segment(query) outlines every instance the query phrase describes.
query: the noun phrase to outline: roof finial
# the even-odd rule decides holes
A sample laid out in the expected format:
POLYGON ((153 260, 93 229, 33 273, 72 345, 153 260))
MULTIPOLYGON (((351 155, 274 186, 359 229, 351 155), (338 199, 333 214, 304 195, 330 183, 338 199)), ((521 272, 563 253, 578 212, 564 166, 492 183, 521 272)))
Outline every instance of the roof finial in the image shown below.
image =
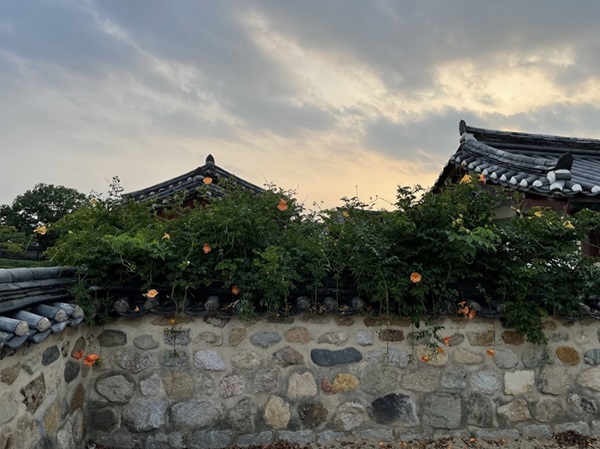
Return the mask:
POLYGON ((206 159, 205 165, 215 165, 215 161, 213 156, 210 154, 209 154, 206 159))
POLYGON ((459 125, 459 134, 461 135, 467 132, 467 126, 465 121, 464 120, 460 120, 459 125))

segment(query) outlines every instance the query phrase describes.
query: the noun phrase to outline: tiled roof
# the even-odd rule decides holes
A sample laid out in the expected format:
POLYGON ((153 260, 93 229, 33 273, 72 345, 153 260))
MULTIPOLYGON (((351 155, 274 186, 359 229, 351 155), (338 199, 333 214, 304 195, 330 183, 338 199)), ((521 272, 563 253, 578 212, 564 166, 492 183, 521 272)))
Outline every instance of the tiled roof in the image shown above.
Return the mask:
POLYGON ((195 197, 200 187, 208 187, 208 196, 217 197, 223 195, 223 189, 218 184, 224 180, 229 180, 234 182, 249 190, 257 192, 263 192, 262 188, 246 181, 217 166, 212 155, 208 155, 204 165, 184 174, 141 190, 128 193, 125 197, 131 197, 138 201, 146 200, 150 200, 156 203, 163 203, 177 194, 183 193, 186 199, 195 197), (208 184, 203 183, 205 178, 210 178, 212 183, 208 184))
POLYGON ((469 173, 483 174, 489 182, 523 191, 556 198, 567 198, 577 196, 595 196, 600 194, 600 140, 556 136, 494 130, 472 127, 461 120, 459 130, 461 135, 459 148, 450 158, 435 184, 437 188, 441 187, 452 174, 461 169, 469 173))
POLYGON ((0 348, 6 347, 14 350, 29 340, 35 343, 39 343, 45 339, 52 333, 58 333, 62 331, 68 326, 76 326, 80 324, 84 317, 83 311, 79 306, 68 303, 72 299, 67 289, 69 285, 75 281, 75 269, 62 267, 50 267, 46 268, 30 268, 0 269, 0 348))

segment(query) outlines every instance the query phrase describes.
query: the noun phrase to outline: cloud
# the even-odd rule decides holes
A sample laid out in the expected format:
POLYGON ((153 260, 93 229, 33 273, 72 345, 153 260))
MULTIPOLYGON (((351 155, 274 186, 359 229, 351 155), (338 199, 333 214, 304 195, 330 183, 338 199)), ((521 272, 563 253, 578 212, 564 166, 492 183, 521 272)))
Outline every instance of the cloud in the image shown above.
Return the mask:
POLYGON ((105 179, 118 174, 130 191, 168 179, 202 164, 207 153, 213 153, 221 166, 260 185, 264 178, 298 190, 312 200, 336 201, 343 196, 352 196, 357 187, 363 196, 393 196, 395 184, 431 184, 457 146, 459 119, 476 126, 596 138, 600 99, 600 64, 596 26, 600 4, 594 0, 581 0, 576 8, 560 0, 537 2, 458 0, 452 2, 418 1, 307 0, 292 2, 249 0, 245 2, 196 0, 127 2, 119 0, 35 0, 31 2, 1 2, 0 7, 0 101, 9 107, 0 108, 0 146, 2 153, 0 203, 7 202, 37 182, 64 184, 84 191, 105 189, 105 179))

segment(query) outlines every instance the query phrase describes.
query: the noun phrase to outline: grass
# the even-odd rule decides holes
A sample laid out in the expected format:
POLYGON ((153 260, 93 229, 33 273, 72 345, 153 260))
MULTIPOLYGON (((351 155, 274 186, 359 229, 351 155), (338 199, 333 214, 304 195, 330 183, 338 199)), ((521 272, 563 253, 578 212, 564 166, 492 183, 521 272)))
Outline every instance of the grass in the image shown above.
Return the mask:
POLYGON ((34 260, 18 259, 0 258, 0 268, 20 268, 24 267, 26 268, 44 266, 46 262, 34 260))

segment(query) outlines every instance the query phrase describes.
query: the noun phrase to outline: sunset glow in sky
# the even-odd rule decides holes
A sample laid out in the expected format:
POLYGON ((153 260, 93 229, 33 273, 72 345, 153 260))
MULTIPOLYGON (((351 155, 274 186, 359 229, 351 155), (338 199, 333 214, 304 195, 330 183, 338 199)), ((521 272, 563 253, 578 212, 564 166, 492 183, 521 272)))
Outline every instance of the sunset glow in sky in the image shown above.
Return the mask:
POLYGON ((600 41, 597 29, 600 1, 580 0, 576 4, 555 0, 485 2, 480 0, 299 0, 230 0, 3 0, 0 7, 0 204, 7 203, 39 182, 65 185, 84 192, 108 190, 107 180, 118 174, 126 191, 138 190, 201 166, 210 152, 219 166, 259 186, 267 182, 298 191, 296 197, 310 207, 314 201, 335 207, 342 196, 381 197, 380 208, 395 200, 396 185, 431 185, 458 144, 458 124, 461 118, 473 126, 600 139, 600 41))

